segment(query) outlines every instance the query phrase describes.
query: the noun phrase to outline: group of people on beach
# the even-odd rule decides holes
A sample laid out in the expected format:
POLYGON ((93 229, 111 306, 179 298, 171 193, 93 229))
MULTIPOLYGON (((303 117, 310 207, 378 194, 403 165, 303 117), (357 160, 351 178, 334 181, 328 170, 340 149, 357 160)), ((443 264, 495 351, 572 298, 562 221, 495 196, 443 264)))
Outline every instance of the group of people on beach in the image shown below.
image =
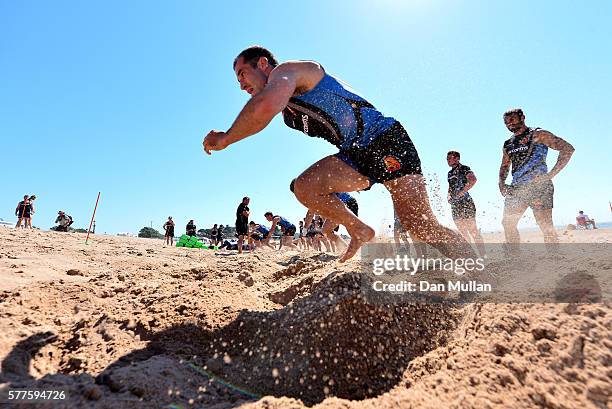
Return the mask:
MULTIPOLYGON (((332 226, 344 225, 350 236, 350 242, 339 261, 348 260, 367 242, 374 237, 375 231, 358 218, 337 194, 370 189, 374 183, 382 183, 390 193, 398 221, 415 241, 429 244, 450 258, 474 256, 474 251, 465 238, 470 235, 482 252, 482 239, 475 223, 475 204, 468 192, 477 180, 470 168, 461 164, 459 151, 449 151, 447 160, 450 167, 448 196, 459 233, 445 227, 438 222, 430 206, 417 150, 403 126, 394 118, 385 116, 368 101, 356 93, 314 61, 288 61, 281 64, 267 48, 252 46, 240 52, 233 62, 233 69, 241 88, 251 96, 227 132, 212 130, 203 139, 203 150, 210 155, 263 130, 277 114, 281 113, 285 125, 313 137, 323 138, 338 148, 338 153, 319 160, 291 182, 290 187, 297 200, 310 210, 325 219, 321 231, 329 231, 332 226)), ((503 113, 504 124, 513 135, 503 143, 501 165, 499 171, 499 191, 505 197, 503 223, 507 243, 518 243, 520 239, 517 224, 527 208, 531 208, 547 243, 555 243, 557 239, 552 219, 554 189, 552 180, 568 163, 575 149, 570 143, 548 131, 526 125, 524 112, 519 108, 503 113), (546 159, 549 148, 560 152, 553 169, 548 170, 546 159), (512 183, 505 183, 511 168, 512 183)), ((275 225, 281 223, 282 218, 271 214, 269 219, 275 225)))
POLYGON ((285 218, 269 211, 264 214, 265 219, 271 223, 270 229, 250 219, 250 211, 249 206, 250 202, 250 198, 245 196, 239 204, 236 210, 236 218, 235 227, 238 238, 236 246, 239 253, 247 249, 252 251, 258 248, 266 247, 275 248, 270 242, 277 227, 281 229, 281 234, 279 242, 281 248, 284 244, 288 248, 296 248, 294 242, 294 236, 296 232, 296 226, 285 218))
MULTIPOLYGON (((347 246, 340 236, 336 235, 339 226, 334 226, 328 222, 327 226, 323 217, 309 210, 303 220, 300 220, 297 226, 284 217, 267 210, 263 217, 271 224, 269 228, 250 219, 249 197, 244 197, 236 210, 236 230, 238 238, 236 246, 239 252, 247 249, 252 251, 262 247, 275 248, 270 242, 278 227, 280 230, 279 249, 283 247, 290 249, 303 249, 312 248, 320 251, 323 245, 327 251, 335 252, 339 245, 347 246)), ((358 207, 356 200, 347 194, 340 195, 347 203, 356 215, 358 207)))
MULTIPOLYGON (((164 231, 164 244, 172 246, 174 242, 175 232, 175 223, 172 216, 169 216, 167 220, 162 227, 164 231)), ((217 246, 223 242, 223 232, 224 226, 215 224, 211 229, 210 239, 213 246, 217 246)), ((193 219, 190 219, 185 228, 185 234, 189 236, 197 236, 198 234, 197 227, 193 219)))
POLYGON ((23 227, 27 229, 27 228, 32 229, 32 217, 35 213, 34 202, 36 199, 36 195, 24 195, 22 201, 18 202, 17 206, 15 210, 15 215, 17 218, 16 228, 20 228, 23 222, 23 227))
MULTIPOLYGON (((264 218, 272 224, 268 227, 250 219, 250 198, 245 196, 237 207, 235 227, 237 242, 224 239, 224 226, 216 224, 210 229, 209 238, 213 246, 237 250, 240 254, 244 250, 252 251, 264 247, 275 249, 275 244, 271 243, 276 231, 280 229, 279 249, 284 246, 291 249, 304 249, 312 248, 319 251, 325 248, 326 251, 336 252, 338 248, 346 247, 346 243, 334 233, 338 232, 339 226, 331 226, 330 232, 323 229, 325 219, 309 210, 304 219, 299 221, 299 228, 284 217, 273 213, 269 211, 264 214, 264 218)), ((163 226, 165 233, 165 245, 173 245, 175 223, 170 215, 163 226)), ((347 193, 337 194, 356 216, 358 209, 357 201, 347 193)), ((195 222, 191 219, 186 226, 186 234, 190 236, 197 236, 195 222)))
MULTIPOLYGON (((24 195, 23 200, 18 202, 15 212, 15 216, 17 217, 17 222, 14 228, 21 228, 23 222, 23 228, 28 229, 32 229, 32 218, 35 212, 34 202, 38 196, 34 195, 24 195)), ((73 224, 73 219, 71 216, 60 210, 56 218, 55 223, 56 224, 55 231, 64 232, 68 232, 69 227, 73 224)))

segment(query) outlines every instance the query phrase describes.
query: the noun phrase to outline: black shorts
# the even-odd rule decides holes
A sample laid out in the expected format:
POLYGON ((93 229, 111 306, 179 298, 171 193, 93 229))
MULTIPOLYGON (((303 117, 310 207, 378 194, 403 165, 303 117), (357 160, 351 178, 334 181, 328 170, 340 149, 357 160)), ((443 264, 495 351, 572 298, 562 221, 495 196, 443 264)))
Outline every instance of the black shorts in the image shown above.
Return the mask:
POLYGON ((476 208, 473 199, 470 197, 457 202, 451 204, 452 216, 454 220, 468 219, 475 218, 476 214, 476 208))
POLYGON ((522 185, 511 186, 509 189, 505 199, 505 209, 523 209, 530 206, 534 210, 538 210, 553 209, 553 204, 554 186, 551 180, 537 183, 529 183, 522 185))
POLYGON ((336 156, 363 175, 368 177, 372 183, 381 183, 411 174, 422 175, 421 162, 415 147, 406 131, 400 123, 396 121, 389 129, 377 137, 372 143, 365 147, 350 149, 342 149, 336 156))
POLYGON ((264 235, 254 233, 250 235, 251 238, 256 241, 262 241, 264 239, 264 235))
POLYGON ((283 231, 283 236, 287 236, 292 237, 295 235, 296 231, 296 227, 295 226, 291 226, 287 228, 286 228, 284 232, 283 231))
POLYGON ((236 226, 236 231, 238 235, 247 235, 248 233, 248 222, 246 222, 236 221, 235 228, 236 226))
POLYGON ((174 237, 174 228, 167 228, 165 232, 165 237, 174 237))

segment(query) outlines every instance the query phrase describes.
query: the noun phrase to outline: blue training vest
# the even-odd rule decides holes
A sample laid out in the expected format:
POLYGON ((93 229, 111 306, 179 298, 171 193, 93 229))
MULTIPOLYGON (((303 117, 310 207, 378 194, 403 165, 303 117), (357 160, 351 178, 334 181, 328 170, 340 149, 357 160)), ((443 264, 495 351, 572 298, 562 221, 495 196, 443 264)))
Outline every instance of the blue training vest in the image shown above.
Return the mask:
POLYGON ((287 229, 291 227, 295 227, 294 225, 287 220, 281 216, 278 216, 280 219, 278 223, 278 225, 282 226, 283 228, 287 229))
POLYGON ((463 189, 468 183, 468 179, 467 176, 469 173, 473 173, 469 167, 463 164, 459 164, 451 169, 448 173, 447 180, 449 184, 449 189, 452 193, 451 204, 456 204, 472 199, 468 191, 459 199, 455 197, 457 193, 463 189))
POLYGON ((504 143, 504 149, 511 159, 512 165, 512 185, 522 185, 530 182, 535 176, 545 174, 548 172, 546 161, 548 150, 548 146, 534 142, 534 132, 540 130, 540 128, 529 128, 527 132, 511 138, 504 143))
POLYGON ((373 105, 350 89, 350 87, 325 72, 324 76, 313 89, 299 96, 292 97, 286 107, 282 112, 285 124, 310 136, 323 138, 340 149, 359 148, 365 147, 372 143, 378 136, 386 131, 397 121, 393 118, 386 117, 376 109, 373 105))

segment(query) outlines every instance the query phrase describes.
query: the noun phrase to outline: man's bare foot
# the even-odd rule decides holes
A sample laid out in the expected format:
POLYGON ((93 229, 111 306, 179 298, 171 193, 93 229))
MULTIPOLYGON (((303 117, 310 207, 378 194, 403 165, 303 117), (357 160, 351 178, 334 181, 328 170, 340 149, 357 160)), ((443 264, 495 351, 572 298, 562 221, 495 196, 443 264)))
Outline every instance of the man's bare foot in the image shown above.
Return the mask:
POLYGON ((373 239, 375 235, 375 231, 370 227, 364 224, 358 228, 357 227, 353 228, 349 231, 351 238, 350 242, 346 251, 339 260, 339 262, 344 262, 352 258, 361 247, 364 244, 368 242, 373 239))

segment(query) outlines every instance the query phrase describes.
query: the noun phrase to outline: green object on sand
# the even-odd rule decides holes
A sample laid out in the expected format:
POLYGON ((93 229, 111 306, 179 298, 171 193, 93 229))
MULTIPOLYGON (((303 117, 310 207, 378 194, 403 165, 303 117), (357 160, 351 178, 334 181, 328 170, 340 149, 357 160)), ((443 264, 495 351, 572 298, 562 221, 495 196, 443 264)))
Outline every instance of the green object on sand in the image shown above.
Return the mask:
POLYGON ((203 242, 199 241, 198 236, 189 236, 185 234, 180 236, 179 240, 176 244, 176 247, 198 248, 209 249, 213 249, 218 250, 218 246, 206 246, 203 242))

